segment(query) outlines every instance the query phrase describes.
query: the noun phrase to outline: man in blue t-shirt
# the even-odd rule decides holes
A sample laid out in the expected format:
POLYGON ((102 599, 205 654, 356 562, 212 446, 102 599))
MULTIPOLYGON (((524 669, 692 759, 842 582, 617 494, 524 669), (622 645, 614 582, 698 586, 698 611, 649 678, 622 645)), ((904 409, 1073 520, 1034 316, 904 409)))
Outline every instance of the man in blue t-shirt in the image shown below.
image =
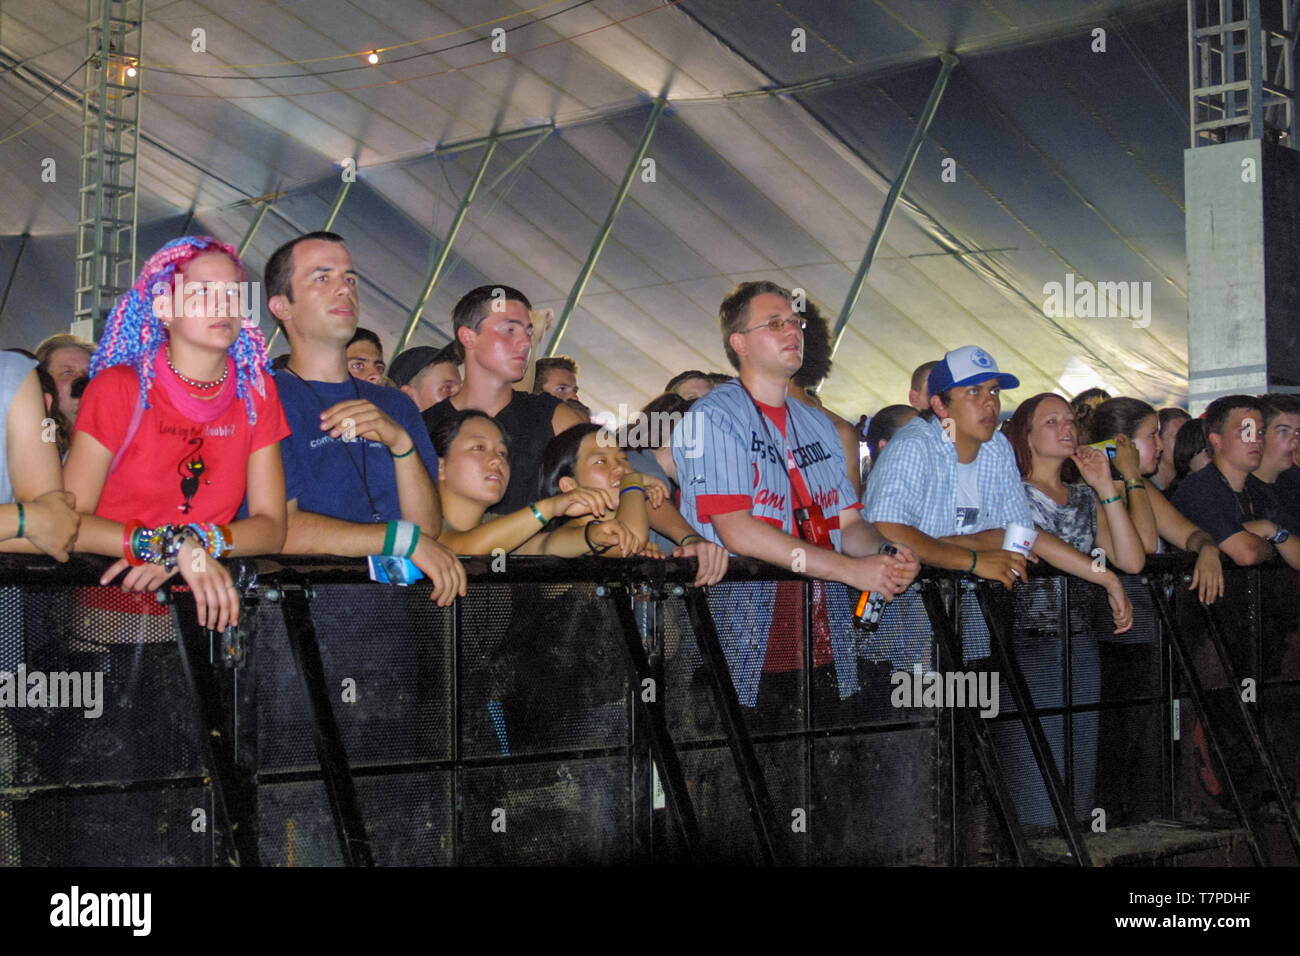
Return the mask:
POLYGON ((300 236, 277 249, 268 261, 264 276, 270 310, 283 329, 291 347, 290 363, 275 381, 293 434, 281 443, 289 505, 285 553, 324 553, 344 556, 391 555, 409 557, 430 580, 436 602, 445 606, 466 593, 466 574, 454 555, 435 540, 441 529, 440 500, 431 475, 436 473, 436 457, 414 403, 404 393, 356 379, 349 375, 346 350, 359 319, 358 277, 343 238, 334 233, 318 232, 300 236))

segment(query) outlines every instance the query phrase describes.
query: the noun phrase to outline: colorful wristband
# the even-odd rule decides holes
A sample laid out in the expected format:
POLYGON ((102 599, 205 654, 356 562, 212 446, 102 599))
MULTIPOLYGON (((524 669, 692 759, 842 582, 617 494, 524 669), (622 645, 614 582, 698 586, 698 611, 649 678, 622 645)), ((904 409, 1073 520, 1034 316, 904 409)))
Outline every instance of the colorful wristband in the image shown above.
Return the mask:
POLYGON ((144 529, 143 523, 138 520, 131 520, 124 525, 123 540, 123 554, 129 565, 134 566, 144 565, 145 561, 137 555, 137 542, 136 533, 144 529))
POLYGON ((547 519, 545 518, 537 507, 535 502, 528 504, 528 506, 532 513, 544 528, 548 523, 547 519))
POLYGON ((1110 497, 1100 500, 1099 504, 1102 506, 1122 501, 1121 496, 1115 495, 1110 497))
POLYGON ((20 502, 15 502, 17 510, 17 531, 15 537, 20 539, 25 536, 25 513, 23 504, 20 502))
POLYGON ((967 573, 973 574, 976 568, 978 557, 978 551, 971 549, 972 559, 970 566, 967 573))
POLYGON ((414 522, 399 520, 388 522, 384 554, 388 556, 394 556, 409 557, 414 554, 419 537, 419 527, 414 522))
POLYGON ((394 460, 406 458, 415 452, 415 444, 413 443, 411 447, 406 452, 399 454, 393 454, 390 448, 390 455, 394 460))
POLYGON ((1145 484, 1142 479, 1126 479, 1124 484, 1127 490, 1145 489, 1145 484))
POLYGON ((629 485, 620 489, 620 498, 629 491, 636 490, 640 491, 644 495, 646 495, 646 490, 644 487, 637 485, 629 485))
POLYGON ((682 538, 678 543, 678 546, 684 546, 690 539, 695 538, 703 542, 706 540, 701 534, 691 533, 682 538))

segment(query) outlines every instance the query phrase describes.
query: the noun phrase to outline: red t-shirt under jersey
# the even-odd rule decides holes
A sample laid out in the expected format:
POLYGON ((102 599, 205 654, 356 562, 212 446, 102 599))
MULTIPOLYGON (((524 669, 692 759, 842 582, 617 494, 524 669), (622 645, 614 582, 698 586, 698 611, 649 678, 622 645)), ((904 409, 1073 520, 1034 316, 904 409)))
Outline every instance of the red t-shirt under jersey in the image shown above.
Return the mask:
MULTIPOLYGON (((802 598, 803 585, 795 581, 778 582, 763 669, 766 673, 798 671, 804 668, 802 598)), ((833 657, 824 581, 813 580, 813 667, 818 668, 833 664, 833 657)), ((804 507, 813 500, 799 468, 788 468, 793 496, 793 507, 804 507)), ((786 429, 787 413, 785 406, 775 407, 756 402, 762 413, 788 438, 786 429)))

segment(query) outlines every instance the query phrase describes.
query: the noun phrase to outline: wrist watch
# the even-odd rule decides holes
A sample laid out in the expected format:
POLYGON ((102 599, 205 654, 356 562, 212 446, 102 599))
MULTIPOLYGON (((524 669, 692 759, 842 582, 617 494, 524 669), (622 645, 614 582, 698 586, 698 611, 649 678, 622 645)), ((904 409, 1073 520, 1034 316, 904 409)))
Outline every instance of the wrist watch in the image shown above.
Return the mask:
POLYGON ((1290 537, 1290 533, 1286 528, 1279 527, 1275 534, 1265 539, 1270 543, 1276 545, 1283 543, 1290 537))

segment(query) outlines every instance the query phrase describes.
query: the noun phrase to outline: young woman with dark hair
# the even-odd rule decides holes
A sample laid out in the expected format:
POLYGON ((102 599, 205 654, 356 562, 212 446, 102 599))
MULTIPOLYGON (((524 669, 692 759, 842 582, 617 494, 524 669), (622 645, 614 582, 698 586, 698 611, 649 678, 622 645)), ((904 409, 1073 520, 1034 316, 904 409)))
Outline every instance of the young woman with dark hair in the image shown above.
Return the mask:
POLYGON ((1199 418, 1183 424, 1176 434, 1173 450, 1174 480, 1166 490, 1169 497, 1175 493, 1179 484, 1189 475, 1207 466, 1212 461, 1212 454, 1207 444, 1203 423, 1199 418))
POLYGON ((871 467, 879 460, 879 456, 898 430, 918 415, 918 411, 913 406, 899 405, 886 406, 868 420, 865 438, 869 457, 863 462, 862 477, 864 486, 871 467))
MULTIPOLYGON (((619 506, 614 494, 609 489, 577 488, 530 503, 527 507, 482 524, 487 509, 503 498, 510 479, 509 441, 492 417, 477 409, 464 409, 439 424, 430 437, 438 456, 438 476, 443 519, 438 541, 459 555, 487 555, 499 547, 508 552, 577 556, 589 550, 585 541, 551 540, 552 535, 544 530, 555 518, 590 514, 599 518, 619 506)), ((598 541, 619 540, 614 523, 598 541)))
MULTIPOLYGON (((1159 721, 1149 707, 1104 710, 1100 724, 1099 785, 1112 796, 1108 817, 1115 822, 1141 818, 1158 811, 1160 801, 1149 768, 1156 766, 1159 750, 1159 721)), ((1165 541, 1197 555, 1190 586, 1202 602, 1209 603, 1224 595, 1224 578, 1219 550, 1210 535, 1185 518, 1153 484, 1132 478, 1114 481, 1115 494, 1121 495, 1148 554, 1165 550, 1165 541)), ((1149 694, 1158 683, 1159 663, 1157 653, 1155 608, 1145 586, 1131 579, 1127 586, 1135 608, 1136 629, 1123 640, 1105 639, 1100 645, 1102 701, 1111 701, 1149 694)), ((1139 469, 1142 475, 1154 474, 1164 451, 1156 409, 1141 400, 1123 397, 1105 401, 1092 412, 1088 424, 1090 442, 1128 437, 1139 451, 1139 469)))
MULTIPOLYGON (((1163 551, 1162 540, 1198 555, 1189 590, 1197 590, 1201 601, 1210 603, 1223 594, 1224 583, 1220 554, 1211 536, 1200 529, 1175 509, 1163 493, 1141 478, 1129 478, 1115 481, 1116 492, 1125 498, 1128 511, 1148 553, 1163 551)), ((1164 450, 1159 434, 1157 412, 1149 404, 1137 399, 1122 397, 1103 402, 1094 409, 1088 420, 1089 442, 1113 440, 1122 435, 1132 441, 1139 453, 1139 468, 1142 475, 1154 474, 1164 450)))
POLYGON ((615 437, 597 425, 588 423, 571 427, 553 438, 543 453, 541 484, 542 495, 555 495, 581 487, 605 489, 618 494, 618 507, 611 519, 603 519, 591 514, 555 520, 557 545, 579 538, 587 543, 591 553, 625 557, 640 553, 649 556, 664 556, 657 546, 647 544, 649 535, 648 508, 662 506, 668 492, 663 483, 633 470, 615 437), (618 553, 611 552, 616 536, 618 553), (613 527, 600 528, 607 523, 613 527))
MULTIPOLYGON (((1055 393, 1041 393, 1020 404, 1005 431, 1013 447, 1036 524, 1090 555, 1095 543, 1106 555, 1107 561, 1127 573, 1139 573, 1145 562, 1144 547, 1120 496, 1115 494, 1107 453, 1078 442, 1071 406, 1055 393)), ((1138 448, 1122 433, 1116 440, 1115 467, 1125 479, 1140 478, 1138 448)))

